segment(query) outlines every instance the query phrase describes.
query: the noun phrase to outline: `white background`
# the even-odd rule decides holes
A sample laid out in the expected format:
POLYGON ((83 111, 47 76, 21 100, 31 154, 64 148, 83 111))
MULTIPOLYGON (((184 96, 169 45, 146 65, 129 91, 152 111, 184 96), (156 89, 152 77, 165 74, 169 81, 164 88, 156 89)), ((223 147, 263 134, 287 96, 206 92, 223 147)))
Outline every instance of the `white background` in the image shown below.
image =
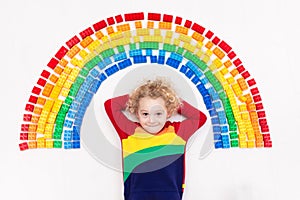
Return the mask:
POLYGON ((299 101, 300 93, 298 77, 300 72, 298 62, 300 26, 299 3, 295 0, 255 0, 249 1, 241 0, 213 1, 191 0, 137 1, 133 0, 85 1, 72 0, 68 1, 60 0, 43 1, 33 0, 5 1, 0 2, 0 16, 1 72, 0 77, 1 101, 0 190, 0 199, 12 199, 35 200, 41 199, 72 200, 86 199, 93 200, 105 199, 122 200, 122 181, 121 174, 102 165, 92 158, 85 149, 67 151, 53 150, 41 150, 20 152, 18 147, 20 127, 25 104, 36 81, 50 59, 67 40, 93 24, 108 17, 131 12, 157 12, 179 16, 197 23, 211 30, 233 48, 251 74, 256 80, 263 99, 274 145, 273 149, 229 150, 215 151, 203 161, 194 156, 187 154, 187 187, 184 199, 189 200, 203 199, 210 200, 269 200, 298 199, 300 195, 299 184, 299 173, 300 161, 298 144, 300 139, 298 127, 300 120, 300 110, 299 101))

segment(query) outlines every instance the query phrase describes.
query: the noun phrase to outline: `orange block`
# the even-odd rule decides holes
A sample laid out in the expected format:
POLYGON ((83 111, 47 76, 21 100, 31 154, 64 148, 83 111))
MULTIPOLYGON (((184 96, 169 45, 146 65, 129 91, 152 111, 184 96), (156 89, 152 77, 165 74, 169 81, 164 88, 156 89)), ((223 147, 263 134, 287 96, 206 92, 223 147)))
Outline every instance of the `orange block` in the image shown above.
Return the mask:
POLYGON ((247 104, 247 110, 250 111, 256 111, 256 107, 255 104, 251 103, 249 104, 247 104))
POLYGON ((48 83, 47 82, 42 93, 44 96, 49 97, 54 86, 52 84, 48 83))
POLYGON ((234 77, 239 74, 238 70, 236 69, 234 69, 230 72, 233 77, 234 77))
POLYGON ((39 119, 39 116, 32 116, 31 121, 33 123, 38 123, 39 119))
POLYGON ((140 21, 136 21, 135 24, 136 29, 142 28, 142 22, 140 21))
POLYGON ((147 28, 152 29, 154 28, 154 22, 150 21, 148 21, 147 24, 147 28))
POLYGON ((89 35, 88 37, 87 37, 83 40, 80 42, 80 45, 84 48, 85 48, 94 41, 93 40, 89 35))
POLYGON ((37 147, 37 141, 29 141, 28 144, 28 148, 31 149, 36 149, 37 147))
POLYGON ((31 132, 36 132, 37 128, 37 124, 30 124, 29 127, 28 131, 31 132))
POLYGON ((211 49, 214 44, 210 41, 208 41, 205 46, 206 48, 211 49))
POLYGON ((264 147, 264 142, 258 141, 256 141, 256 146, 257 148, 261 148, 264 147))
POLYGON ((44 105, 46 101, 46 99, 42 97, 38 97, 37 104, 42 105, 44 105))
POLYGON ((49 79, 51 82, 56 83, 58 79, 58 77, 56 75, 52 74, 49 79))
POLYGON ((68 61, 63 58, 59 61, 59 64, 64 67, 68 64, 68 61))
POLYGON ((40 107, 36 107, 35 105, 33 113, 37 115, 40 115, 42 111, 42 108, 40 107))
POLYGON ((76 46, 74 46, 68 51, 66 55, 70 58, 72 59, 80 50, 80 48, 79 47, 75 45, 76 46))
POLYGON ((202 35, 196 32, 195 31, 192 35, 192 38, 196 40, 197 41, 203 42, 204 38, 202 35))
POLYGON ((180 26, 176 26, 175 31, 175 32, 180 33, 187 35, 188 31, 188 28, 180 26))
POLYGON ((232 62, 229 60, 228 60, 224 62, 224 66, 228 68, 231 66, 232 66, 232 62))
POLYGON ((60 75, 63 71, 63 68, 57 65, 54 70, 54 72, 60 75))
POLYGON ((28 133, 28 140, 36 140, 36 135, 38 134, 34 133, 28 133))

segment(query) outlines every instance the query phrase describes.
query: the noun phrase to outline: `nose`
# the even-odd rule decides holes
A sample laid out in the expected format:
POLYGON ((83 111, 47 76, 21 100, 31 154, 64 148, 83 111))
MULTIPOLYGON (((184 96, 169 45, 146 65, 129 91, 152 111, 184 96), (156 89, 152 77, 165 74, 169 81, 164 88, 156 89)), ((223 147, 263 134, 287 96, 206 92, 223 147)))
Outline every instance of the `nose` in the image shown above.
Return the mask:
POLYGON ((154 123, 156 121, 154 116, 152 115, 149 116, 149 121, 150 123, 154 123))

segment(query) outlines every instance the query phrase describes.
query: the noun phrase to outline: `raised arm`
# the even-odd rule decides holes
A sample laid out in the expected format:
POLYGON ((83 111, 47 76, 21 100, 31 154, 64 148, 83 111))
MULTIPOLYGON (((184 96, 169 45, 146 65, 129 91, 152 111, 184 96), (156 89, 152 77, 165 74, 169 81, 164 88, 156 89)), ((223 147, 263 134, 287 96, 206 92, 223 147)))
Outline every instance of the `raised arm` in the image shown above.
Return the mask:
POLYGON ((109 118, 120 137, 122 139, 126 138, 133 133, 137 125, 132 121, 127 118, 123 113, 122 111, 125 110, 127 101, 128 101, 129 96, 127 95, 122 95, 124 96, 120 96, 110 99, 108 99, 104 104, 106 112, 109 118))
POLYGON ((181 122, 178 122, 174 123, 176 133, 186 141, 202 126, 204 125, 207 119, 206 115, 202 112, 185 101, 182 101, 183 105, 178 109, 178 113, 185 117, 186 119, 181 122))

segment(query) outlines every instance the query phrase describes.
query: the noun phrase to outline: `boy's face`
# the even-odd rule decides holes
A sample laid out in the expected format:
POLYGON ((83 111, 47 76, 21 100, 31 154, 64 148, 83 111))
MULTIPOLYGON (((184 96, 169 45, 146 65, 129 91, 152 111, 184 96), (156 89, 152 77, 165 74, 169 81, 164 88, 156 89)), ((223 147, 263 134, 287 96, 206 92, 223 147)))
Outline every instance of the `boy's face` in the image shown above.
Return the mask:
POLYGON ((152 134, 155 134, 159 132, 164 126, 166 122, 169 117, 166 106, 165 105, 165 101, 160 97, 156 99, 155 99, 148 97, 140 98, 138 110, 136 114, 142 127, 148 132, 152 134))

